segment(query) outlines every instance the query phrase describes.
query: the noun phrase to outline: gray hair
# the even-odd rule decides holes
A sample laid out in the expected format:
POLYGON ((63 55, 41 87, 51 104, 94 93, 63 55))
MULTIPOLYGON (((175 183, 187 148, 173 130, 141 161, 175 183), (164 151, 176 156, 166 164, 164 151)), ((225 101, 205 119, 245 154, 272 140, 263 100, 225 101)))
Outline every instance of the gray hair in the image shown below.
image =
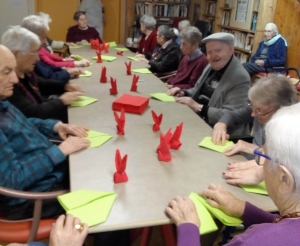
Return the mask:
POLYGON ((49 14, 47 14, 43 12, 39 12, 38 15, 39 16, 41 17, 44 22, 48 24, 48 29, 49 27, 49 23, 53 22, 52 21, 52 20, 49 14))
POLYGON ((259 103, 259 104, 273 107, 274 109, 278 109, 284 106, 288 106, 294 104, 298 102, 297 95, 295 88, 292 83, 287 77, 283 76, 272 76, 270 77, 265 77, 260 79, 252 86, 248 92, 248 96, 250 101, 259 103))
POLYGON ((82 11, 78 11, 74 13, 73 20, 78 21, 81 15, 85 15, 86 13, 82 11))
POLYGON ((47 22, 47 20, 40 16, 36 15, 31 15, 26 17, 25 17, 22 22, 21 26, 25 28, 39 36, 42 34, 45 29, 48 31, 49 31, 49 22, 47 22))
POLYGON ((170 26, 164 25, 160 25, 157 30, 157 31, 161 37, 162 35, 166 41, 168 41, 176 36, 175 35, 173 28, 168 27, 170 26))
POLYGON ((155 27, 157 22, 156 22, 155 18, 151 15, 148 15, 147 14, 143 15, 140 19, 140 23, 144 24, 146 28, 146 29, 151 30, 153 30, 155 27))
POLYGON ((200 44, 202 39, 202 34, 199 30, 199 29, 193 26, 192 26, 184 28, 180 33, 179 36, 180 39, 184 39, 187 42, 193 45, 196 44, 200 44))
POLYGON ((294 178, 296 185, 296 191, 299 195, 300 187, 300 170, 299 166, 300 160, 300 152, 297 146, 298 146, 300 137, 300 131, 298 131, 300 123, 300 119, 299 115, 300 109, 300 103, 291 106, 285 107, 277 111, 266 125, 265 129, 266 139, 266 147, 268 156, 272 159, 268 166, 269 170, 275 170, 279 165, 283 165, 290 171, 294 178))
POLYGON ((22 54, 26 54, 30 51, 32 44, 36 44, 36 45, 40 46, 41 43, 39 37, 35 34, 28 30, 20 26, 13 26, 8 29, 2 36, 1 43, 13 52, 19 52, 22 54))
POLYGON ((266 23, 265 29, 267 29, 269 27, 274 33, 276 36, 279 32, 278 31, 277 25, 273 23, 268 23, 267 25, 266 23))
POLYGON ((192 26, 191 25, 191 24, 189 20, 183 20, 179 22, 178 25, 179 30, 182 31, 184 28, 192 26))

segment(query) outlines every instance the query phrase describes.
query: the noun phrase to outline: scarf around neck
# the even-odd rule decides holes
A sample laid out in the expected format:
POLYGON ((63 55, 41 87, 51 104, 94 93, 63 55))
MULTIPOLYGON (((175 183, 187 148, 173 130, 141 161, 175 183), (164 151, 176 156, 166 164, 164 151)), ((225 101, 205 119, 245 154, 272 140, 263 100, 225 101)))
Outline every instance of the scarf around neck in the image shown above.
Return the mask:
POLYGON ((286 40, 279 34, 278 34, 274 36, 269 40, 264 40, 264 45, 269 46, 273 45, 279 38, 282 38, 284 40, 286 48, 288 46, 286 40))

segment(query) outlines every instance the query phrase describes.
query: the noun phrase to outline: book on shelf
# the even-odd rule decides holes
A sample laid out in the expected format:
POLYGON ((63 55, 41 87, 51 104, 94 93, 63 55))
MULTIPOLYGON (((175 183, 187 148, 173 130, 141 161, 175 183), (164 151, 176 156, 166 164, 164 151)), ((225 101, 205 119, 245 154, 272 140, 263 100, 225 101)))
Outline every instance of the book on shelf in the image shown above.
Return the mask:
POLYGON ((258 11, 260 6, 260 0, 256 0, 256 2, 254 4, 254 10, 258 11))
POLYGON ((207 1, 206 12, 206 14, 211 15, 215 15, 216 6, 216 2, 214 1, 207 1))
POLYGON ((244 63, 249 61, 250 55, 251 54, 248 54, 235 50, 234 54, 241 63, 244 63))
POLYGON ((238 48, 244 49, 250 52, 252 48, 254 36, 253 34, 242 32, 230 29, 223 28, 222 31, 223 32, 225 32, 230 33, 234 35, 234 46, 238 48))
POLYGON ((224 11, 223 14, 222 21, 222 25, 227 26, 231 25, 230 24, 230 18, 231 12, 227 11, 224 11))
POLYGON ((257 13, 253 13, 252 21, 251 30, 255 31, 256 30, 257 18, 258 14, 257 13))
POLYGON ((142 3, 138 2, 140 3, 136 3, 136 15, 141 15, 148 14, 152 15, 156 17, 187 17, 188 15, 188 6, 186 5, 175 5, 160 3, 152 4, 142 3))
POLYGON ((190 3, 190 0, 145 0, 145 2, 163 2, 178 3, 190 3))

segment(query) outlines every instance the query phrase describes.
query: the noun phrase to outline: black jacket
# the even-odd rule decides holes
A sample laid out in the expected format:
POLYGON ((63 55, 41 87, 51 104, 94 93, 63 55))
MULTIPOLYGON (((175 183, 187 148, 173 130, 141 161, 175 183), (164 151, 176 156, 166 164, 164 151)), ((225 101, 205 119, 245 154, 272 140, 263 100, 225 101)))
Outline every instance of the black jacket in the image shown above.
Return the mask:
POLYGON ((53 67, 45 64, 39 61, 35 64, 35 68, 34 70, 37 75, 46 79, 61 80, 69 80, 70 78, 70 74, 66 71, 58 67, 53 67))

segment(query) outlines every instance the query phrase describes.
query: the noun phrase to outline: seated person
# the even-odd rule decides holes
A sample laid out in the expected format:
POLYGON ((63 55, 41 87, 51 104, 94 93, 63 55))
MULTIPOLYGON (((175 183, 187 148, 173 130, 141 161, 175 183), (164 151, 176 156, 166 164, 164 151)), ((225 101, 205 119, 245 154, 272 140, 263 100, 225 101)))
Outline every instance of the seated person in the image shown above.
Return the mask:
MULTIPOLYGON (((46 64, 51 66, 62 67, 80 67, 89 66, 89 61, 85 60, 77 61, 73 61, 73 59, 67 58, 63 58, 59 56, 51 54, 46 48, 42 46, 39 51, 39 56, 41 61, 46 64)), ((21 26, 38 35, 41 41, 41 45, 47 43, 47 32, 49 31, 49 27, 48 22, 43 19, 42 17, 35 15, 31 15, 24 18, 21 26)))
POLYGON ((157 30, 155 29, 156 25, 156 21, 154 17, 146 14, 141 17, 139 21, 140 21, 140 29, 143 34, 139 43, 138 49, 137 53, 144 54, 144 55, 152 53, 154 49, 157 44, 157 39, 156 34, 157 36, 157 30))
POLYGON ((102 41, 97 30, 93 27, 88 26, 87 19, 85 13, 86 12, 78 11, 74 14, 73 18, 77 23, 78 24, 69 28, 67 33, 66 40, 68 42, 79 43, 83 42, 87 42, 89 43, 91 39, 98 39, 100 44, 102 41))
MULTIPOLYGON (((206 202, 212 206, 220 209, 229 215, 241 218, 246 230, 245 232, 236 236, 226 245, 230 246, 245 245, 254 245, 258 246, 275 245, 285 245, 294 246, 299 245, 300 239, 299 229, 300 225, 300 184, 300 175, 298 167, 300 160, 299 149, 294 147, 299 145, 300 131, 295 131, 291 132, 291 129, 298 129, 300 122, 299 114, 300 110, 300 103, 279 109, 272 118, 266 125, 266 144, 256 152, 258 163, 262 163, 267 191, 269 196, 278 208, 279 214, 272 214, 256 207, 248 202, 242 201, 220 186, 221 185, 210 184, 207 189, 203 190, 199 194, 206 197, 206 202), (265 162, 261 162, 261 156, 266 156, 265 162)), ((201 223, 206 223, 198 215, 193 202, 188 198, 177 197, 170 202, 166 210, 177 226, 177 233, 178 237, 177 242, 177 246, 196 245, 200 246, 199 228, 201 223)))
POLYGON ((180 37, 179 35, 182 30, 187 27, 190 27, 191 25, 189 20, 183 20, 179 22, 178 25, 178 34, 175 35, 177 36, 175 40, 178 45, 180 46, 181 44, 180 37))
MULTIPOLYGON (((260 72, 266 72, 266 70, 269 72, 273 72, 272 67, 285 67, 286 60, 287 44, 286 40, 279 34, 277 26, 273 23, 268 23, 265 27, 264 33, 264 37, 265 37, 264 41, 260 42, 259 46, 255 54, 251 58, 250 62, 244 63, 243 64, 244 67, 251 76, 260 72)), ((276 70, 273 71, 276 72, 276 70)))
POLYGON ((17 64, 16 68, 16 72, 19 82, 14 87, 12 96, 7 99, 27 117, 46 119, 52 118, 60 120, 65 123, 68 122, 67 111, 67 106, 79 98, 83 91, 79 85, 69 84, 67 80, 63 81, 56 81, 39 78, 33 73, 33 71, 35 64, 38 60, 38 52, 41 43, 38 36, 26 29, 19 26, 12 27, 2 35, 2 44, 8 48, 15 56, 17 64), (59 95, 59 98, 45 101, 42 96, 59 95))
MULTIPOLYGON (((66 161, 67 155, 89 147, 90 141, 82 138, 87 136, 86 127, 64 124, 56 120, 44 120, 33 118, 28 119, 16 108, 5 99, 12 96, 14 84, 18 84, 18 79, 15 73, 16 63, 14 55, 4 46, 0 44, 0 140, 1 155, 0 176, 0 185, 4 187, 22 191, 40 192, 64 189, 68 188, 68 165, 66 161), (58 135, 63 139, 63 142, 57 146, 50 142, 48 138, 58 135)), ((0 205, 2 214, 9 219, 23 219, 32 216, 33 207, 33 203, 22 199, 12 198, 1 196, 0 205)), ((42 218, 51 217, 65 212, 56 200, 51 200, 43 202, 42 218)))
POLYGON ((188 89, 194 87, 199 77, 201 76, 204 69, 208 63, 206 56, 203 54, 199 48, 199 45, 202 39, 202 35, 200 31, 195 27, 187 27, 180 32, 181 45, 180 48, 184 56, 179 65, 176 75, 172 76, 167 80, 167 84, 168 88, 177 87, 181 89, 188 89))
POLYGON ((137 54, 135 57, 142 61, 146 62, 150 66, 149 70, 150 70, 154 73, 164 73, 173 71, 177 70, 182 57, 182 54, 178 45, 173 39, 174 35, 173 29, 166 25, 162 25, 158 27, 156 38, 157 40, 157 45, 154 50, 151 54, 147 54, 146 56, 142 54, 137 54))
MULTIPOLYGON (((174 87, 168 91, 168 95, 177 96, 176 102, 187 105, 189 107, 211 126, 218 122, 223 115, 229 111, 243 107, 247 99, 247 94, 250 87, 250 77, 239 61, 234 55, 234 35, 227 33, 214 33, 201 41, 206 44, 208 64, 194 87, 186 90, 182 90, 178 87, 174 87)), ((236 128, 232 134, 232 135, 237 136, 249 134, 249 128, 247 124, 236 128)))

